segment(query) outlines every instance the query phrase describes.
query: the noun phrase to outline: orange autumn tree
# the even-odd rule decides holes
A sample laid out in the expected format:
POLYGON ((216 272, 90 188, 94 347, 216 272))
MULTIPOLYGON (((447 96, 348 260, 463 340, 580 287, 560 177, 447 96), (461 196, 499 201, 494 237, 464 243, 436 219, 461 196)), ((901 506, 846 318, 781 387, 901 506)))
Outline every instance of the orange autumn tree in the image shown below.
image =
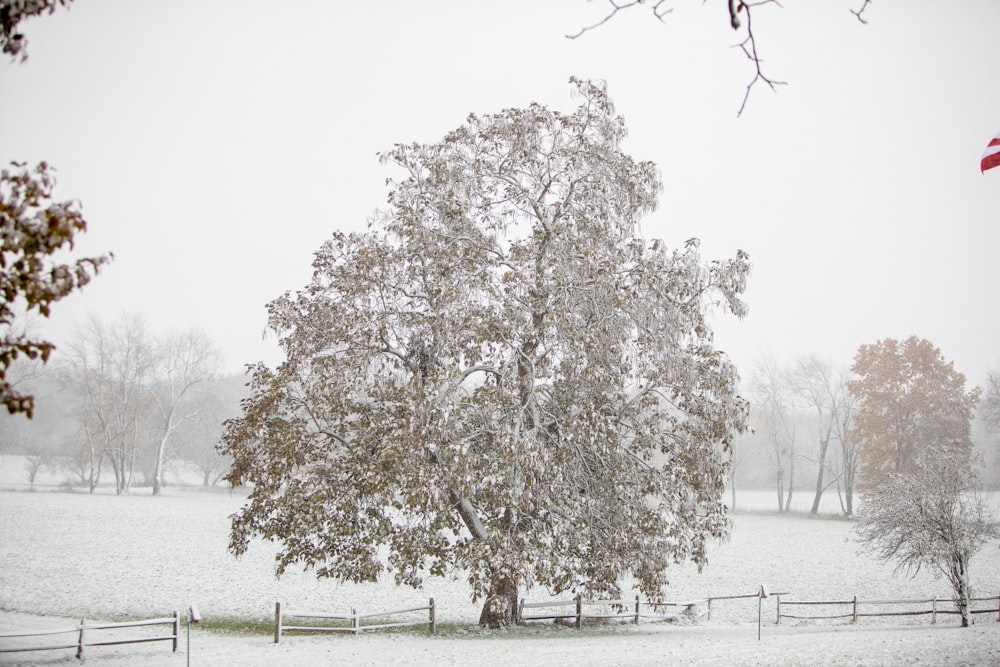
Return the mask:
POLYGON ((865 491, 879 489, 891 473, 910 473, 922 452, 932 449, 950 452, 967 460, 971 453, 970 422, 980 394, 978 386, 966 391, 966 380, 931 342, 912 336, 901 342, 891 338, 860 346, 851 369, 857 377, 849 383, 849 390, 859 403, 859 409, 854 419, 853 436, 862 446, 861 484, 865 491))

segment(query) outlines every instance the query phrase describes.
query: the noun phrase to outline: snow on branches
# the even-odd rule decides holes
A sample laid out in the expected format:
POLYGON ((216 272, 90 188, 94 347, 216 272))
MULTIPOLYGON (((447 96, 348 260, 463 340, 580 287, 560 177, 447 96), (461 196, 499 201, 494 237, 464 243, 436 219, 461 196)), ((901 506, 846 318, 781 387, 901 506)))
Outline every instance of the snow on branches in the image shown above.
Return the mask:
POLYGON ((403 174, 391 182, 387 208, 362 234, 336 234, 316 253, 312 283, 269 304, 270 325, 278 333, 287 359, 276 369, 256 367, 243 417, 229 422, 222 446, 234 459, 230 482, 254 484, 249 503, 233 521, 232 548, 241 553, 255 534, 281 542, 279 570, 296 563, 336 578, 362 582, 391 570, 399 583, 418 586, 425 576, 462 572, 484 605, 482 623, 494 626, 512 621, 518 589, 535 585, 587 594, 616 594, 621 576, 632 574, 646 595, 658 595, 671 561, 706 562, 706 543, 727 532, 723 492, 732 436, 744 428, 747 412, 734 366, 713 345, 707 313, 717 303, 739 316, 750 261, 744 252, 727 261, 702 263, 695 240, 675 251, 637 236, 638 220, 655 207, 660 184, 654 164, 635 161, 620 149, 626 129, 601 84, 573 80, 581 105, 568 115, 537 104, 471 117, 437 143, 397 145, 381 157, 403 174))

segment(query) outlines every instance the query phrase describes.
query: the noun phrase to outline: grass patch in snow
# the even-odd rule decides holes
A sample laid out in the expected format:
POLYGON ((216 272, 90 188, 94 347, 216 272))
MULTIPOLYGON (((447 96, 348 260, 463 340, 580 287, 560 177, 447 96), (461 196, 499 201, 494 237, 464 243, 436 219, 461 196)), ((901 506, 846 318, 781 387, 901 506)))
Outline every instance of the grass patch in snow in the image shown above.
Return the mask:
MULTIPOLYGON (((196 627, 200 630, 223 634, 253 636, 273 636, 275 629, 274 618, 259 617, 255 618, 231 615, 222 615, 203 619, 196 627)), ((337 628, 347 630, 352 627, 350 621, 307 618, 293 618, 285 620, 289 624, 302 627, 337 628)), ((436 623, 436 635, 460 637, 479 631, 479 627, 464 623, 447 621, 436 623)), ((426 625, 380 629, 379 634, 430 635, 426 625)), ((393 622, 393 618, 379 619, 364 619, 368 624, 393 622)), ((283 630, 283 636, 294 637, 310 633, 283 630)), ((369 632, 365 631, 362 624, 362 634, 369 632)), ((332 634, 352 634, 348 632, 332 634)))
POLYGON ((197 626, 199 630, 204 630, 219 633, 237 635, 274 635, 274 618, 252 618, 228 615, 205 617, 197 626))

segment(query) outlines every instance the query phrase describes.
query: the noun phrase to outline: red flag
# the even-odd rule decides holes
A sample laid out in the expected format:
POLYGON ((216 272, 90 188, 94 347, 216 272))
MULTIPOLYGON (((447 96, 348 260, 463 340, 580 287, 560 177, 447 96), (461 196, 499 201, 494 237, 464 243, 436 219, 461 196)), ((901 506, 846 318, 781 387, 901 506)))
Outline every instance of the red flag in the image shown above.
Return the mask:
POLYGON ((981 171, 984 172, 989 169, 1000 166, 1000 133, 998 133, 989 143, 981 159, 981 171))

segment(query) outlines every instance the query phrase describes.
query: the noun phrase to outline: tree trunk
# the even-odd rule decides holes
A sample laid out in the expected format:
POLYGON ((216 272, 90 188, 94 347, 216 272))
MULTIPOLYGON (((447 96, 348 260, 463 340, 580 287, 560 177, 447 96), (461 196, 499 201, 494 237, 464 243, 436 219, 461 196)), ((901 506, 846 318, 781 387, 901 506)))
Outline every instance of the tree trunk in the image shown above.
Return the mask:
MULTIPOLYGON (((517 583, 504 575, 494 575, 491 580, 479 621, 480 625, 492 628, 498 628, 516 623, 517 605, 517 583)), ((480 540, 486 538, 486 529, 470 500, 451 492, 450 496, 452 502, 474 539, 480 540)))
POLYGON ((972 626, 971 613, 971 599, 972 595, 970 579, 969 579, 967 558, 960 556, 956 556, 952 562, 950 576, 953 589, 956 595, 956 605, 961 617, 961 627, 967 627, 972 626))
POLYGON ((790 447, 789 464, 788 489, 785 499, 784 513, 790 511, 795 479, 795 455, 794 444, 790 447))
POLYGON ((779 513, 784 511, 784 480, 782 471, 779 468, 776 480, 776 486, 778 506, 779 513))
POLYGON ((512 625, 517 622, 518 592, 516 583, 507 577, 503 576, 492 582, 483 607, 479 621, 480 626, 492 628, 498 628, 512 625))
MULTIPOLYGON (((515 624, 518 604, 517 591, 517 582, 504 575, 493 574, 491 580, 479 621, 480 626, 497 628, 515 624)), ((470 500, 450 492, 452 504, 457 510, 474 539, 480 540, 486 538, 486 529, 470 500)))
POLYGON ((825 463, 831 436, 833 425, 832 419, 825 437, 820 440, 819 461, 819 465, 816 484, 816 490, 810 514, 817 515, 822 495, 825 489, 824 484, 825 463))
POLYGON ((102 449, 99 456, 95 456, 92 448, 90 462, 90 471, 88 483, 89 487, 89 493, 93 494, 99 483, 105 456, 105 451, 102 449))
POLYGON ((124 482, 123 474, 121 458, 122 458, 121 446, 111 455, 111 462, 115 477, 115 489, 116 495, 122 495, 122 490, 124 482))
POLYGON ((138 448, 138 435, 139 431, 138 426, 138 419, 135 419, 133 426, 133 441, 131 445, 130 458, 128 465, 128 474, 124 493, 129 494, 131 490, 138 448))
POLYGON ((156 453, 154 471, 152 495, 159 495, 162 489, 162 485, 164 454, 167 440, 169 436, 169 430, 167 430, 158 444, 156 453))

